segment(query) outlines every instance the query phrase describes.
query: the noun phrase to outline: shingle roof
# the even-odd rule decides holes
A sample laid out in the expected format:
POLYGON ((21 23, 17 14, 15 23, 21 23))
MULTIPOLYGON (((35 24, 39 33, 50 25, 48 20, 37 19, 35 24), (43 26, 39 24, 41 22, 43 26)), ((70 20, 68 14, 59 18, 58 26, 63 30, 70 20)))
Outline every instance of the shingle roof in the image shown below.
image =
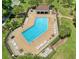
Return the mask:
POLYGON ((47 5, 41 5, 37 7, 36 6, 36 10, 49 10, 49 6, 47 5))

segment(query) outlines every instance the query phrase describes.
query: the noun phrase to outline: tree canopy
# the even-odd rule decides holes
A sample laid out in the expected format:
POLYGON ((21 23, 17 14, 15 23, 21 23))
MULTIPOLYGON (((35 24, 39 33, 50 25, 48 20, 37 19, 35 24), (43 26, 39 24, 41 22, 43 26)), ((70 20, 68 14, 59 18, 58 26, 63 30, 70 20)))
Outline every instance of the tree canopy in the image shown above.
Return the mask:
POLYGON ((10 8, 11 10, 11 0, 2 0, 2 12, 3 16, 7 16, 9 13, 10 8))
POLYGON ((59 34, 60 38, 64 38, 70 36, 71 32, 70 28, 64 25, 60 25, 59 32, 59 34))
POLYGON ((29 2, 28 3, 33 6, 35 6, 39 4, 39 0, 29 0, 29 2))
POLYGON ((5 9, 9 9, 10 7, 12 2, 10 1, 12 0, 2 0, 2 8, 5 9))
POLYGON ((14 6, 13 11, 13 13, 17 15, 18 14, 25 11, 24 10, 22 7, 23 6, 14 6))

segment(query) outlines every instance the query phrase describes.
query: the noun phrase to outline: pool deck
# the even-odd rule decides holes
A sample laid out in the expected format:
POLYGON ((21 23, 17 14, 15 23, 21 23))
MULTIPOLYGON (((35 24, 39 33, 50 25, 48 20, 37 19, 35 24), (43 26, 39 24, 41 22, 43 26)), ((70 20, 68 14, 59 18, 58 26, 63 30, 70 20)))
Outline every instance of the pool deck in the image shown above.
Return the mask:
POLYGON ((28 17, 29 15, 28 19, 27 17, 23 25, 15 30, 13 31, 12 35, 16 36, 15 37, 15 39, 14 39, 20 49, 23 49, 25 53, 30 53, 37 54, 43 49, 53 40, 55 40, 53 38, 58 35, 58 30, 57 23, 56 14, 29 14, 28 17), (24 31, 28 28, 32 26, 33 26, 34 22, 36 17, 47 17, 48 19, 48 30, 43 34, 35 40, 30 44, 28 44, 28 43, 23 36, 22 33, 24 31), (55 27, 56 27, 56 28, 55 29, 55 27), (53 35, 55 36, 52 36, 53 35))

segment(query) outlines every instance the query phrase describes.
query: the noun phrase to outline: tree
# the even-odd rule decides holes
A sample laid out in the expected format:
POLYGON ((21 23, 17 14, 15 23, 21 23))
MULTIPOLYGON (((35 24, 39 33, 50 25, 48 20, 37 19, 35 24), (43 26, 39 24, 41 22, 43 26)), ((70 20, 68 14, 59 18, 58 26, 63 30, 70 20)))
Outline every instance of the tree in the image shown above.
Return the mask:
POLYGON ((14 29, 18 27, 19 25, 19 23, 15 20, 17 19, 13 19, 11 23, 12 25, 12 29, 14 29))
POLYGON ((29 0, 29 2, 28 3, 33 6, 35 6, 39 5, 40 1, 38 0, 29 0))
POLYGON ((2 12, 3 16, 5 16, 9 14, 9 10, 13 9, 11 7, 11 0, 2 0, 2 12))
POLYGON ((2 9, 2 12, 3 16, 7 16, 8 14, 8 10, 6 9, 2 9))
POLYGON ((26 1, 24 0, 20 0, 21 3, 24 3, 26 1))
POLYGON ((67 0, 62 0, 62 3, 65 5, 67 2, 67 0))
POLYGON ((8 19, 5 23, 6 29, 11 30, 9 29, 13 27, 12 26, 10 22, 12 20, 8 19))
POLYGON ((71 33, 71 32, 70 28, 64 25, 60 25, 59 32, 60 39, 61 38, 69 37, 71 33))
POLYGON ((24 10, 22 7, 22 6, 14 6, 13 11, 14 14, 16 15, 25 11, 24 10))
POLYGON ((72 0, 67 0, 69 7, 73 6, 72 5, 72 0))
POLYGON ((49 4, 53 4, 51 3, 55 0, 48 0, 47 3, 49 4))
POLYGON ((11 0, 2 0, 2 8, 7 9, 9 9, 11 6, 11 2, 12 4, 11 0))
POLYGON ((68 2, 69 10, 69 14, 72 15, 73 15, 72 6, 72 0, 67 0, 68 2))

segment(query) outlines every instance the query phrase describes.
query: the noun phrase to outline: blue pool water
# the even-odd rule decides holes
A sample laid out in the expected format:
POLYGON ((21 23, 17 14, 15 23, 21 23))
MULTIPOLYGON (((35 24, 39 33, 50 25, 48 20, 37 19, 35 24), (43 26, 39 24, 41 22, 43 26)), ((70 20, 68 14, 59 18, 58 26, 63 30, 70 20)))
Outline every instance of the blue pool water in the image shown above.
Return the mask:
POLYGON ((48 18, 46 17, 36 17, 35 21, 33 26, 27 29, 23 32, 22 33, 22 34, 27 42, 30 43, 37 38, 46 32, 48 28, 48 18))

